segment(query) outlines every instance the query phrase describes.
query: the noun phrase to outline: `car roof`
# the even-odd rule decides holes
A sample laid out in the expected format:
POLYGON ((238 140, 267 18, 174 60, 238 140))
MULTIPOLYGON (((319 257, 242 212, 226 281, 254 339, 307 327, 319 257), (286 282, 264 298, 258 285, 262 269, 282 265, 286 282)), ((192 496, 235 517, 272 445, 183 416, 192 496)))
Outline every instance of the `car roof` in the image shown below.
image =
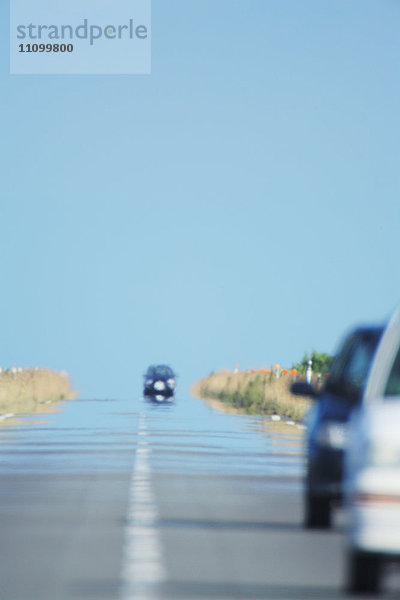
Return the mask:
POLYGON ((145 375, 145 377, 175 377, 174 373, 172 369, 172 368, 167 365, 162 364, 160 365, 153 365, 149 366, 145 375))

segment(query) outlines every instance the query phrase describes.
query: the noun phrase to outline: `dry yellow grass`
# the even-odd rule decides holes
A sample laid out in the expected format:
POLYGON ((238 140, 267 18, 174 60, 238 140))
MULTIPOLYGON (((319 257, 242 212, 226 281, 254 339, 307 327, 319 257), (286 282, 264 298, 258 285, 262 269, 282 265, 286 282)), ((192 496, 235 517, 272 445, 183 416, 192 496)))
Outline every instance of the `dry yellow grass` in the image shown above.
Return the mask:
POLYGON ((2 372, 0 376, 0 414, 10 413, 19 414, 40 412, 43 407, 40 405, 52 403, 67 399, 72 399, 78 395, 73 391, 68 376, 64 374, 55 372, 48 369, 24 369, 23 371, 15 373, 8 371, 2 372))
POLYGON ((310 405, 310 399, 294 396, 290 393, 291 375, 282 375, 278 378, 260 373, 235 372, 222 370, 200 380, 194 383, 191 388, 192 395, 202 399, 214 399, 225 403, 239 411, 248 414, 270 415, 275 414, 298 421, 302 420, 310 405))

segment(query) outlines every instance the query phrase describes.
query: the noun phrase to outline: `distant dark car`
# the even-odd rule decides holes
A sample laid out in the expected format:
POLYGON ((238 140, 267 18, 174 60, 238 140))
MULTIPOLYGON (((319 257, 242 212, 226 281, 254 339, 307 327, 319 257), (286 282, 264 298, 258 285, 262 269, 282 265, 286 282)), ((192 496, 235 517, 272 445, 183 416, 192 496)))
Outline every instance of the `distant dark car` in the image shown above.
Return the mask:
POLYGON ((367 327, 356 329, 346 337, 332 364, 330 375, 321 391, 317 392, 311 385, 301 382, 292 384, 292 393, 299 395, 307 395, 314 398, 315 402, 308 415, 307 428, 307 463, 305 479, 304 524, 306 528, 327 528, 331 527, 332 509, 334 502, 341 501, 343 496, 343 460, 347 442, 347 424, 354 409, 359 405, 372 361, 383 330, 381 327, 367 327))
POLYGON ((173 400, 176 384, 176 376, 171 368, 166 365, 152 365, 147 370, 144 376, 144 396, 157 402, 169 401, 173 400))

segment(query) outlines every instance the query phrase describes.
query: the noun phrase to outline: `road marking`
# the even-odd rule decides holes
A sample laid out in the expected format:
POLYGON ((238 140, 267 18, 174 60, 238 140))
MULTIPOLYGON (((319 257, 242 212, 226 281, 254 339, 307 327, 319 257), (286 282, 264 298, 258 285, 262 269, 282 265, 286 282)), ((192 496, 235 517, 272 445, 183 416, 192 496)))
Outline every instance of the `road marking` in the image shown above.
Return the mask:
POLYGON ((151 470, 149 459, 152 451, 149 445, 149 441, 145 439, 148 434, 146 417, 142 414, 139 419, 138 446, 135 452, 134 465, 130 485, 124 548, 123 555, 122 580, 120 600, 158 600, 157 585, 164 581, 166 574, 163 564, 162 551, 159 533, 157 526, 158 514, 153 490, 151 484, 151 470))
POLYGON ((0 421, 2 421, 13 417, 16 415, 13 413, 5 413, 7 414, 0 415, 0 421))

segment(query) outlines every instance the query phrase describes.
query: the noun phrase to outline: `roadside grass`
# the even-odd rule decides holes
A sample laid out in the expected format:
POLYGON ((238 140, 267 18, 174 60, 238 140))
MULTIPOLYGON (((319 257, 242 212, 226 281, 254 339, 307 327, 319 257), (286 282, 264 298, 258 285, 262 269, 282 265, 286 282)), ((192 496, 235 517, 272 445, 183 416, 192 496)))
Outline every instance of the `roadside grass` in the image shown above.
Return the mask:
POLYGON ((290 393, 291 375, 282 375, 278 378, 260 373, 235 372, 223 370, 214 373, 194 383, 191 388, 192 395, 201 399, 210 400, 217 400, 226 404, 244 414, 277 415, 297 421, 302 421, 311 404, 309 398, 294 396, 290 393))
POLYGON ((24 369, 23 371, 15 373, 8 371, 3 371, 0 376, 0 414, 12 413, 16 415, 27 413, 38 413, 44 408, 40 405, 56 403, 63 400, 76 398, 77 393, 72 390, 69 378, 67 375, 55 372, 48 369, 24 369))

